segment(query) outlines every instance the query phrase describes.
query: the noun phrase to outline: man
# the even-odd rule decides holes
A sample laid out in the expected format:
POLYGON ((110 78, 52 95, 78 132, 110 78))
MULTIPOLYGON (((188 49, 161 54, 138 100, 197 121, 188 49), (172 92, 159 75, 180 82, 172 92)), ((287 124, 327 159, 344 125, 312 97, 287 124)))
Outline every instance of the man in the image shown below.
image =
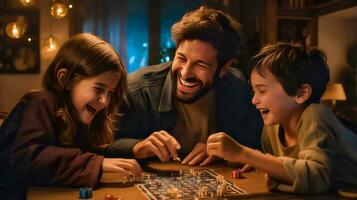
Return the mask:
POLYGON ((178 156, 185 156, 181 164, 198 165, 205 165, 210 163, 216 158, 207 156, 206 149, 206 141, 209 135, 219 132, 225 132, 242 143, 257 149, 260 145, 260 135, 262 124, 258 114, 250 102, 251 96, 250 88, 238 70, 231 68, 231 64, 235 64, 236 50, 241 41, 239 33, 239 23, 221 11, 202 7, 184 15, 182 19, 172 26, 172 38, 176 42, 177 48, 173 62, 164 63, 143 68, 131 74, 128 79, 129 92, 125 102, 118 110, 122 114, 117 127, 117 135, 118 139, 108 150, 113 153, 130 155, 138 159, 156 156, 162 161, 168 161, 173 158, 179 160, 178 156))

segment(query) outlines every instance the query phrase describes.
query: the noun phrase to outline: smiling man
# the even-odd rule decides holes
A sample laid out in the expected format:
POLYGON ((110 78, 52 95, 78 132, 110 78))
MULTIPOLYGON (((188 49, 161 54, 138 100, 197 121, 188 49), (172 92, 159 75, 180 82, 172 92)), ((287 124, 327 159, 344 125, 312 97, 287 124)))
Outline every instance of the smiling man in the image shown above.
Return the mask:
POLYGON ((260 133, 262 124, 258 114, 250 102, 251 96, 250 88, 238 70, 230 67, 236 60, 236 51, 241 42, 239 30, 239 23, 221 11, 202 7, 184 15, 182 19, 172 26, 172 37, 176 44, 177 48, 173 62, 169 62, 143 68, 130 75, 128 79, 129 92, 125 103, 119 107, 119 111, 122 115, 116 127, 118 140, 109 149, 109 153, 121 155, 125 154, 140 159, 156 156, 162 161, 176 160, 180 157, 184 158, 181 164, 198 165, 205 165, 211 163, 215 158, 206 156, 206 142, 209 135, 219 132, 225 132, 243 144, 256 148, 260 147, 260 133))

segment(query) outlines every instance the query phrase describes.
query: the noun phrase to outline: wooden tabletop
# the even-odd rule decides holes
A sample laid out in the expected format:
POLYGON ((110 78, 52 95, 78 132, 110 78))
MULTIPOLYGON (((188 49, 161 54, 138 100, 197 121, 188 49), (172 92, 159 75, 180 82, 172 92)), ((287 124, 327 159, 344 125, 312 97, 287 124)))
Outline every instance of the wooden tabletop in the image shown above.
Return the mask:
MULTIPOLYGON (((258 200, 263 199, 320 199, 345 199, 336 194, 303 196, 277 192, 270 192, 268 191, 264 181, 264 174, 261 172, 251 172, 243 174, 244 178, 240 179, 232 179, 231 175, 231 171, 237 167, 223 163, 224 162, 204 167, 194 167, 182 165, 174 162, 167 163, 151 162, 146 167, 146 168, 164 171, 177 171, 183 169, 197 168, 200 169, 208 168, 212 169, 217 173, 222 175, 239 187, 250 194, 241 197, 243 198, 254 199, 258 200)), ((114 173, 104 173, 101 179, 102 182, 106 182, 106 184, 93 191, 93 200, 103 200, 106 194, 108 194, 120 197, 124 200, 134 200, 147 199, 143 193, 134 185, 123 186, 122 184, 117 184, 119 180, 123 178, 119 175, 114 173)), ((28 199, 38 200, 47 199, 55 200, 72 199, 78 199, 78 188, 45 187, 31 187, 28 194, 28 199)))

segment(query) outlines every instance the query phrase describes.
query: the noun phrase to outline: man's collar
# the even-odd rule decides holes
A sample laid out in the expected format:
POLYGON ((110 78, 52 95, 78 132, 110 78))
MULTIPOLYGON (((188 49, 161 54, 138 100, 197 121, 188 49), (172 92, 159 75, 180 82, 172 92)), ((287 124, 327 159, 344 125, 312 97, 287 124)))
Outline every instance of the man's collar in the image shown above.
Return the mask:
POLYGON ((167 112, 172 110, 173 104, 173 96, 174 88, 171 69, 172 65, 172 63, 171 62, 169 71, 167 75, 163 86, 158 108, 158 112, 167 112))

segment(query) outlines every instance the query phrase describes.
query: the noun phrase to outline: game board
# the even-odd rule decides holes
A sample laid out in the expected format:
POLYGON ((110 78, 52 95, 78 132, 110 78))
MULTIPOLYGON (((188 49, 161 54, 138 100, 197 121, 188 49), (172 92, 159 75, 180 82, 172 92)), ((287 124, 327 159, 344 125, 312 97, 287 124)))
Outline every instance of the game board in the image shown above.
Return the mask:
POLYGON ((198 170, 191 169, 189 170, 182 170, 174 172, 168 172, 146 173, 144 175, 141 183, 136 185, 146 196, 149 200, 168 199, 191 199, 224 198, 234 197, 247 194, 247 192, 231 183, 229 180, 225 180, 223 176, 216 173, 210 169, 204 169, 198 170))

